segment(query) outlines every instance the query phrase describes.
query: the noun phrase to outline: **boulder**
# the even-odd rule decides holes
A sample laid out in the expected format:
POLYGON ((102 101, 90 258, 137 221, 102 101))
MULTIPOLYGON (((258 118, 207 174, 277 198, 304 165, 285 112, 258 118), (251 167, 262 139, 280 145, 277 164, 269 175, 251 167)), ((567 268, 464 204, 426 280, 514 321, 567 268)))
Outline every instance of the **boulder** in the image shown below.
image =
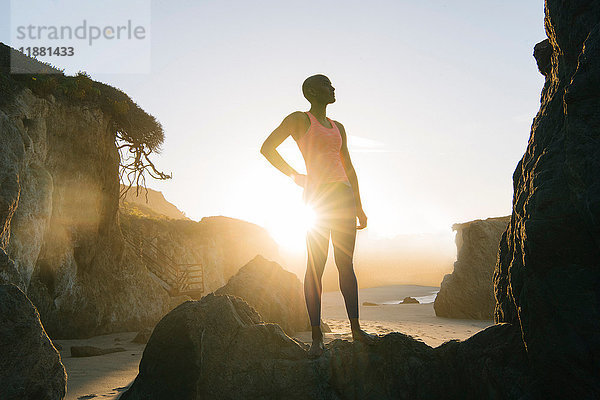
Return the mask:
POLYGON ((40 321, 39 315, 35 307, 18 287, 11 285, 0 285, 0 352, 2 360, 0 371, 0 399, 13 400, 27 399, 44 400, 56 400, 63 399, 66 393, 66 373, 60 355, 47 335, 40 321))
POLYGON ((226 285, 217 290, 215 294, 228 294, 240 297, 255 309, 260 315, 263 321, 277 323, 287 334, 292 335, 296 332, 310 330, 310 325, 308 317, 302 284, 295 274, 285 270, 276 262, 270 261, 258 255, 241 268, 236 275, 229 279, 226 285))
MULTIPOLYGON (((502 237, 494 279, 496 300, 495 321, 510 322, 520 326, 534 374, 534 383, 540 398, 558 398, 585 399, 600 398, 600 270, 600 2, 593 0, 574 1, 547 0, 545 4, 545 26, 552 52, 550 69, 542 91, 540 109, 533 122, 527 148, 513 175, 513 211, 508 229, 502 237)), ((538 58, 538 63, 543 65, 546 60, 538 58)))
POLYGON ((457 258, 452 274, 447 274, 444 278, 434 303, 434 309, 437 316, 450 318, 473 319, 492 319, 495 305, 493 282, 493 277, 501 235, 506 229, 511 217, 507 216, 477 220, 459 224, 455 224, 451 227, 456 231, 457 258))
POLYGON ((257 312, 240 298, 210 294, 200 300, 184 303, 164 317, 156 326, 144 352, 136 379, 120 400, 199 399, 270 399, 274 398, 297 399, 449 399, 516 398, 526 392, 528 383, 525 352, 518 329, 509 323, 491 327, 464 342, 451 341, 435 349, 404 334, 392 333, 378 339, 373 346, 336 339, 328 345, 325 353, 319 359, 308 359, 306 351, 308 346, 287 336, 278 325, 262 322, 257 312))

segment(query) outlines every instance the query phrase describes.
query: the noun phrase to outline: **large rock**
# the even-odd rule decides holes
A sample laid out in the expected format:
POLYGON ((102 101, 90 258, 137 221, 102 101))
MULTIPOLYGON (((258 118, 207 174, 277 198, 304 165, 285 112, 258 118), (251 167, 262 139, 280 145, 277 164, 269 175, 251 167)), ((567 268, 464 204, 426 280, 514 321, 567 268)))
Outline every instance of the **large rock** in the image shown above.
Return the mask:
MULTIPOLYGON (((494 320, 511 322, 520 326, 536 380, 536 386, 543 398, 562 398, 585 399, 600 398, 600 271, 600 2, 593 0, 566 1, 546 0, 545 27, 552 50, 550 71, 542 70, 547 75, 541 98, 541 107, 533 122, 527 150, 514 171, 513 211, 509 227, 501 240, 499 258, 494 277, 497 303, 494 320)), ((543 52, 537 51, 536 55, 543 58, 543 52)), ((545 65, 545 60, 538 60, 539 65, 545 65)))
POLYGON ((239 270, 237 274, 230 278, 227 284, 216 291, 216 294, 228 294, 240 297, 255 309, 260 315, 263 321, 277 323, 285 332, 293 336, 294 332, 309 330, 310 324, 305 302, 302 284, 296 275, 283 269, 280 265, 259 255, 239 270))
POLYGON ((34 306, 20 289, 13 285, 0 285, 0 352, 1 356, 0 379, 0 399, 7 400, 58 400, 64 398, 66 391, 66 373, 59 354, 48 337, 40 321, 39 314, 34 306))
POLYGON ((155 328, 144 352, 137 378, 120 400, 207 399, 378 399, 488 399, 517 398, 527 390, 526 358, 519 331, 509 324, 493 326, 464 342, 451 341, 435 349, 406 335, 394 333, 379 338, 373 346, 339 340, 330 343, 323 356, 315 360, 307 359, 306 346, 288 337, 278 325, 262 322, 258 314, 238 297, 209 294, 200 300, 184 303, 164 317, 155 328))
POLYGON ((442 317, 472 319, 492 319, 495 305, 493 282, 493 275, 496 263, 500 239, 510 220, 510 216, 471 221, 451 226, 456 232, 457 260, 454 264, 454 271, 444 277, 434 303, 435 315, 442 317))

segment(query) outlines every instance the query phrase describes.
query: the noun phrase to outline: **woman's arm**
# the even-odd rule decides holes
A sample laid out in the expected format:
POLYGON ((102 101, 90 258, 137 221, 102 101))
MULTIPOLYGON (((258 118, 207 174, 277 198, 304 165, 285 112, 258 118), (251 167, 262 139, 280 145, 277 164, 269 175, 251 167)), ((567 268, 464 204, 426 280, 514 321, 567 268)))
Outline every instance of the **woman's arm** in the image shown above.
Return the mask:
POLYGON ((282 122, 267 138, 264 142, 260 150, 260 151, 271 164, 284 174, 291 177, 297 185, 304 187, 305 179, 305 175, 300 174, 289 165, 281 156, 276 149, 286 138, 296 132, 300 132, 299 127, 302 121, 302 113, 298 111, 287 116, 282 122))
POLYGON ((367 225, 367 217, 362 207, 358 182, 356 173, 351 161, 347 145, 347 135, 344 127, 341 123, 334 121, 337 125, 342 138, 342 145, 340 151, 341 160, 354 193, 355 205, 357 213, 357 217, 359 218, 359 225, 356 229, 364 229, 367 225))

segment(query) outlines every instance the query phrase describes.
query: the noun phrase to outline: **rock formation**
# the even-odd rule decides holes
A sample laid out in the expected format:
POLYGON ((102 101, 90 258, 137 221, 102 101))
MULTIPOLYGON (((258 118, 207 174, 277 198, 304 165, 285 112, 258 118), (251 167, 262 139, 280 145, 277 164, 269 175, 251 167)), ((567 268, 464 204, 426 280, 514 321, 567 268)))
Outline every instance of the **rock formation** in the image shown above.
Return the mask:
POLYGON ((142 232, 145 237, 151 239, 153 245, 173 260, 179 263, 200 263, 203 269, 204 283, 204 294, 216 290, 226 284, 227 280, 237 273, 239 269, 259 254, 269 258, 274 258, 278 256, 278 246, 263 227, 241 220, 222 216, 206 217, 199 222, 188 220, 178 220, 136 215, 126 208, 121 208, 120 221, 123 232, 142 232))
POLYGON ((46 330, 54 338, 81 337, 121 330, 133 330, 156 321, 169 310, 169 297, 139 266, 129 262, 119 228, 117 215, 119 187, 118 178, 119 159, 111 119, 98 106, 60 101, 50 95, 45 98, 35 95, 27 88, 14 95, 13 101, 0 107, 0 183, 0 224, 3 228, 1 246, 14 263, 0 273, 5 282, 13 283, 20 287, 37 307, 46 330))
POLYGON ((259 313, 263 321, 278 324, 287 334, 292 335, 296 332, 310 330, 310 324, 307 313, 302 284, 296 275, 283 269, 280 265, 261 256, 257 256, 240 269, 237 274, 230 278, 226 285, 214 292, 220 295, 229 294, 242 298, 259 313))
POLYGON ((165 316, 155 328, 144 352, 140 365, 140 372, 129 390, 121 396, 121 400, 198 399, 210 398, 263 399, 277 398, 294 399, 451 399, 516 398, 527 389, 527 374, 522 374, 526 359, 518 329, 510 324, 495 325, 463 342, 452 341, 434 349, 401 333, 393 333, 380 338, 374 346, 337 340, 329 344, 323 356, 315 360, 307 359, 306 346, 287 336, 278 325, 263 322, 253 309, 237 297, 210 294, 199 301, 186 302, 165 316))
MULTIPOLYGON (((37 308, 46 331, 54 338, 75 338, 120 331, 131 331, 154 325, 161 317, 184 299, 171 297, 152 276, 124 240, 119 219, 119 180, 120 156, 116 144, 118 131, 123 133, 123 126, 118 125, 120 110, 133 110, 135 119, 143 121, 140 127, 129 125, 125 127, 147 138, 146 130, 157 131, 161 126, 120 91, 82 76, 66 77, 54 70, 55 77, 15 76, 8 74, 10 48, 0 43, 0 282, 15 284, 25 292, 37 308), (104 91, 115 97, 100 95, 104 91)), ((260 227, 237 220, 215 217, 200 222, 180 221, 182 232, 171 235, 185 238, 164 243, 182 262, 201 263, 205 266, 207 290, 217 289, 244 264, 259 252, 269 256, 277 252, 276 245, 260 227), (269 244, 262 248, 254 246, 264 238, 269 244)), ((155 240, 169 239, 169 234, 162 234, 155 240)))
POLYGON ((454 270, 452 274, 447 274, 442 281, 440 290, 435 299, 434 306, 436 315, 442 317, 472 319, 492 319, 495 305, 493 282, 493 275, 496 263, 500 239, 510 220, 510 216, 471 221, 451 226, 456 232, 457 260, 454 264, 454 270))
MULTIPOLYGON (((600 2, 591 0, 569 1, 547 0, 545 24, 552 52, 550 69, 539 68, 547 76, 541 96, 541 107, 533 123, 528 146, 514 173, 513 212, 509 226, 500 243, 499 259, 494 276, 496 301, 495 320, 499 322, 512 322, 520 327, 535 377, 536 392, 541 393, 540 398, 568 398, 587 399, 600 398, 600 274, 600 2)), ((544 59, 538 59, 538 65, 545 65, 544 59)), ((542 57, 544 53, 537 51, 535 56, 542 57)))
POLYGON ((59 354, 46 334, 40 320, 37 310, 22 291, 14 285, 0 285, 0 352, 1 356, 0 379, 0 398, 8 400, 26 399, 47 400, 59 400, 64 398, 66 391, 66 373, 59 354))

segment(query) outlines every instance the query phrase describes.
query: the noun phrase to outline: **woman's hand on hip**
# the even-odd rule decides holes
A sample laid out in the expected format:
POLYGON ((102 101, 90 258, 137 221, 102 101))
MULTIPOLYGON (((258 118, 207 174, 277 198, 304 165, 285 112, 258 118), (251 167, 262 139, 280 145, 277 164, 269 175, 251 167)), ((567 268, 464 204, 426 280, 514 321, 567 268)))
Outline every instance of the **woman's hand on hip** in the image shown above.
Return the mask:
POLYGON ((367 227, 367 217, 362 208, 363 207, 359 207, 357 210, 357 216, 359 221, 359 225, 357 227, 358 230, 363 229, 367 227))

